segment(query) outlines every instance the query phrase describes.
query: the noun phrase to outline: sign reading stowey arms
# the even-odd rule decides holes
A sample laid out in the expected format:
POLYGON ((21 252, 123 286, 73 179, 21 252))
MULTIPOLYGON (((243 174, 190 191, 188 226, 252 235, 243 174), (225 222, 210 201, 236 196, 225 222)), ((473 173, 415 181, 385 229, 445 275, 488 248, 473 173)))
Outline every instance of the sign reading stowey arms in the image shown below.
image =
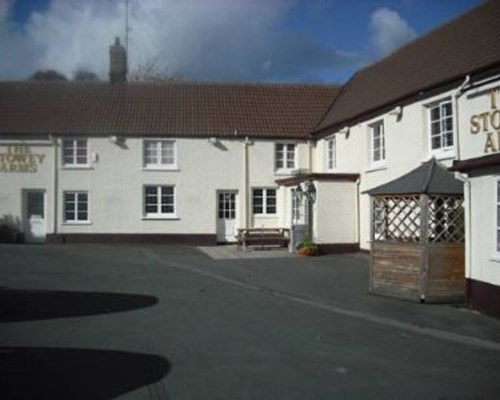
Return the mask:
POLYGON ((489 92, 490 98, 490 110, 479 114, 473 115, 470 120, 472 134, 477 134, 481 132, 485 132, 486 136, 484 149, 484 153, 492 153, 500 151, 500 107, 500 89, 496 88, 489 92))
POLYGON ((0 172, 25 172, 32 173, 37 172, 38 166, 41 162, 42 164, 46 154, 32 154, 30 147, 23 145, 6 146, 6 152, 0 152, 0 172))

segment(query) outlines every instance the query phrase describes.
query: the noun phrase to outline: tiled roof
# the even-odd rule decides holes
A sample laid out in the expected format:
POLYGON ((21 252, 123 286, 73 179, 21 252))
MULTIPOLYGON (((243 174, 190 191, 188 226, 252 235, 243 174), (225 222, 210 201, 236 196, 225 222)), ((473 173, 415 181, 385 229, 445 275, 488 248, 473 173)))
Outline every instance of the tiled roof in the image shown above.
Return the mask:
POLYGON ((327 114, 314 131, 318 132, 333 127, 338 127, 382 108, 440 86, 455 82, 459 85, 466 75, 478 73, 488 69, 500 69, 500 0, 490 0, 462 16, 434 30, 397 51, 386 58, 357 72, 344 87, 327 114))
POLYGON ((65 134, 108 135, 115 134, 149 136, 155 135, 188 136, 233 136, 236 129, 239 136, 279 138, 306 138, 325 113, 339 90, 339 86, 315 85, 242 84, 189 83, 143 84, 118 84, 100 83, 96 84, 23 82, 1 82, 0 87, 0 135, 33 134, 65 134))

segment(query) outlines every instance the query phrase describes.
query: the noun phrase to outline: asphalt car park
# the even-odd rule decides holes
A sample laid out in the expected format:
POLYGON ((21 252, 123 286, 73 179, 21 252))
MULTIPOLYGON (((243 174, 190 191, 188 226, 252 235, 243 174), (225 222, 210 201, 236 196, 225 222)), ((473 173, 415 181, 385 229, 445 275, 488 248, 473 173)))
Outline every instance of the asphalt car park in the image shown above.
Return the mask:
POLYGON ((144 399, 497 399, 500 392, 500 321, 470 311, 463 305, 424 305, 375 296, 368 293, 368 257, 362 254, 303 257, 259 253, 258 257, 213 255, 210 250, 184 246, 27 245, 1 245, 0 250, 0 359, 2 398, 96 399, 101 398, 144 399))

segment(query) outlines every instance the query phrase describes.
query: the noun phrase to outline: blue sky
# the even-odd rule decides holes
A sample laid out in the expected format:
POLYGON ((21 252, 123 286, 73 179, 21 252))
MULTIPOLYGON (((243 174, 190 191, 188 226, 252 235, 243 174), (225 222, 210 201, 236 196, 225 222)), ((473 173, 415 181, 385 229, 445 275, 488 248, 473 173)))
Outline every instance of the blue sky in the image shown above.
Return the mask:
MULTIPOLYGON (((183 0, 130 0, 130 27, 129 67, 132 72, 150 68, 158 74, 180 75, 187 80, 337 83, 343 83, 358 69, 377 60, 428 31, 480 4, 479 0, 183 0)), ((37 69, 57 69, 70 77, 77 69, 91 70, 106 79, 108 60, 108 47, 116 36, 124 37, 125 0, 0 0, 0 80, 24 79, 37 69)))

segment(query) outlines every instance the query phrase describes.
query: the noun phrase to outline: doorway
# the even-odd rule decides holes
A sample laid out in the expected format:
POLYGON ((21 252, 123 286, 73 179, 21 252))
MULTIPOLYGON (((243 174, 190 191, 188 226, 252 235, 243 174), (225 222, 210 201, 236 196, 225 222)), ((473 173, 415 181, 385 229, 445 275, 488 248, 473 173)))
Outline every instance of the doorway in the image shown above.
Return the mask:
POLYGON ((23 222, 26 241, 30 243, 40 243, 45 241, 47 228, 46 225, 46 194, 45 190, 24 190, 24 215, 23 222))
POLYGON ((237 191, 217 191, 217 242, 235 242, 237 233, 237 197, 238 199, 237 191))

